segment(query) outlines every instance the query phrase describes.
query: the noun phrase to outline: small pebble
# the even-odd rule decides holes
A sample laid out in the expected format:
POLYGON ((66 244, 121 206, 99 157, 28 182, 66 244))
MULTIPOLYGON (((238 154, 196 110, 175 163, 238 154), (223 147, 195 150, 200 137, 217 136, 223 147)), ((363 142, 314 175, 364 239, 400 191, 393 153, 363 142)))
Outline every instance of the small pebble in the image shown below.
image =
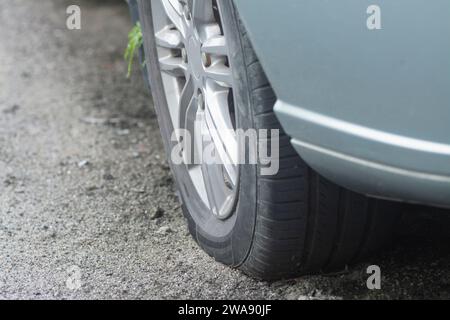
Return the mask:
POLYGON ((157 232, 157 234, 167 234, 172 233, 172 229, 170 227, 164 226, 162 228, 161 226, 157 232))
POLYGON ((79 162, 78 161, 78 166, 79 168, 83 168, 89 165, 90 164, 88 160, 83 160, 79 162))

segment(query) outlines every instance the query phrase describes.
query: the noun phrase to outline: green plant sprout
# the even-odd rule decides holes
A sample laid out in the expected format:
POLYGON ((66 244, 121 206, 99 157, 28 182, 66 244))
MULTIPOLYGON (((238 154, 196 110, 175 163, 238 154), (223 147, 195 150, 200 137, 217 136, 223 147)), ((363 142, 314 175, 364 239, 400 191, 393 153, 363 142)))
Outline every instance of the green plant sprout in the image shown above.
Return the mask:
POLYGON ((141 26, 139 22, 136 23, 136 24, 129 33, 128 36, 128 43, 127 47, 125 51, 124 57, 128 64, 127 79, 131 76, 133 62, 136 51, 137 50, 143 45, 143 39, 141 26))

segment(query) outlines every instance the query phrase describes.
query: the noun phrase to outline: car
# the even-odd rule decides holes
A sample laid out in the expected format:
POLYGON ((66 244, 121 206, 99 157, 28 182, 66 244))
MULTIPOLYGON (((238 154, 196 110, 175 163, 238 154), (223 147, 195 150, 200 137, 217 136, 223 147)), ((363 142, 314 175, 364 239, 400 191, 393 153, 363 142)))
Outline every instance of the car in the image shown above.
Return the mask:
POLYGON ((428 2, 416 0, 381 1, 351 0, 342 1, 274 0, 145 0, 134 2, 142 30, 146 70, 166 150, 190 232, 199 246, 218 261, 260 279, 270 280, 338 270, 375 252, 390 241, 400 216, 402 203, 417 203, 442 207, 450 207, 450 41, 448 37, 450 2, 443 0, 428 2), (191 146, 204 162, 192 161, 191 146), (205 149, 211 158, 218 161, 204 161, 205 149), (250 161, 252 152, 258 155, 257 161, 250 161), (276 162, 269 173, 263 171, 276 162), (246 142, 256 136, 258 141, 246 142))

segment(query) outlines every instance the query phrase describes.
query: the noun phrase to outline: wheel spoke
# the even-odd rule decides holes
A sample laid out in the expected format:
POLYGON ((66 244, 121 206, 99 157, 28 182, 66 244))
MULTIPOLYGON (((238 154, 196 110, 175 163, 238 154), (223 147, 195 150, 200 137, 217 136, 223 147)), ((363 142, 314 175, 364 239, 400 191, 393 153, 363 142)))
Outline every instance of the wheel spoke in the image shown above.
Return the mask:
MULTIPOLYGON (((223 166, 220 164, 209 163, 206 161, 202 161, 201 168, 203 179, 204 184, 207 195, 209 206, 215 216, 220 214, 223 206, 226 201, 228 193, 222 191, 224 190, 221 186, 225 187, 224 184, 224 179, 223 166)), ((204 132, 202 133, 203 139, 203 149, 207 148, 211 144, 215 145, 212 141, 208 127, 205 120, 203 123, 203 128, 204 132)), ((215 156, 217 156, 217 149, 214 150, 215 156)))
MULTIPOLYGON (((213 179, 211 174, 212 165, 207 163, 203 157, 200 166, 202 174, 203 182, 206 193, 208 200, 209 208, 213 211, 214 215, 218 213, 217 206, 217 200, 215 195, 213 191, 214 187, 213 179)), ((197 118, 198 122, 197 123, 199 131, 196 137, 197 147, 200 147, 201 152, 203 153, 208 144, 213 142, 212 141, 206 122, 205 116, 205 112, 200 112, 197 118)))
POLYGON ((211 119, 222 143, 225 145, 229 144, 227 151, 232 162, 233 163, 238 163, 237 150, 237 140, 228 108, 228 98, 229 90, 218 87, 213 84, 208 83, 206 87, 206 112, 211 115, 211 119))
POLYGON ((220 26, 216 23, 205 23, 203 24, 199 24, 197 27, 198 33, 200 38, 203 43, 207 42, 209 38, 210 39, 216 37, 221 36, 221 30, 220 26))
POLYGON ((204 180, 205 190, 207 195, 209 206, 215 216, 224 216, 224 212, 230 207, 233 201, 232 191, 226 192, 221 192, 219 185, 223 183, 223 178, 222 167, 219 165, 211 165, 203 164, 201 168, 204 180))
POLYGON ((202 47, 202 52, 209 54, 219 55, 224 56, 228 55, 226 44, 225 37, 221 35, 216 36, 212 37, 205 41, 202 47))
POLYGON ((205 112, 205 121, 210 135, 216 148, 217 154, 220 159, 220 163, 224 166, 228 178, 232 185, 235 185, 236 181, 236 167, 238 160, 237 143, 237 139, 234 131, 232 125, 228 110, 228 105, 227 101, 228 97, 228 90, 216 91, 215 92, 211 86, 207 90, 206 96, 207 106, 205 112))
POLYGON ((163 57, 159 59, 159 60, 161 71, 173 76, 178 77, 185 76, 186 72, 186 67, 182 61, 181 57, 174 57, 170 55, 169 56, 163 57))
POLYGON ((181 3, 177 0, 161 0, 165 11, 167 16, 173 24, 175 27, 181 34, 185 39, 186 36, 186 30, 187 30, 182 14, 182 7, 181 3))
POLYGON ((214 122, 211 117, 211 115, 207 112, 206 119, 207 125, 210 132, 211 137, 214 144, 217 155, 219 158, 219 165, 225 169, 223 173, 222 180, 225 176, 233 189, 236 184, 236 178, 237 168, 233 162, 232 155, 229 154, 228 151, 223 143, 222 138, 219 134, 219 132, 215 126, 214 122))
POLYGON ((233 82, 232 76, 231 69, 224 64, 223 62, 219 61, 209 67, 205 68, 205 72, 207 77, 222 86, 230 88, 232 87, 232 80, 233 82))
POLYGON ((191 77, 189 77, 184 87, 180 98, 179 105, 179 128, 184 129, 190 130, 188 123, 193 123, 195 120, 196 108, 195 103, 196 105, 196 99, 194 99, 194 85, 193 81, 191 77))
POLYGON ((194 186, 198 192, 202 200, 208 208, 211 208, 208 193, 205 182, 202 170, 202 166, 200 165, 193 165, 188 167, 189 173, 191 175, 194 186))
POLYGON ((167 27, 157 33, 156 34, 156 39, 157 45, 164 48, 173 49, 181 49, 183 46, 183 39, 180 32, 178 30, 169 28, 170 27, 167 27))

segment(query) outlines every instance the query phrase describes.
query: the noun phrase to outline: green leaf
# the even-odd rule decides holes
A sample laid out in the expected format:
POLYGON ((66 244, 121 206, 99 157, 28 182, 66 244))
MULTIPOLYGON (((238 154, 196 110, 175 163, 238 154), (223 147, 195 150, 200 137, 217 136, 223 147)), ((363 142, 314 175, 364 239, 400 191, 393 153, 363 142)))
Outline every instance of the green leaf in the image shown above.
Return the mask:
POLYGON ((128 36, 128 43, 127 47, 125 51, 124 57, 128 65, 127 79, 131 76, 132 68, 132 67, 135 55, 137 51, 143 44, 143 39, 141 26, 139 22, 136 23, 136 24, 129 33, 128 36))

